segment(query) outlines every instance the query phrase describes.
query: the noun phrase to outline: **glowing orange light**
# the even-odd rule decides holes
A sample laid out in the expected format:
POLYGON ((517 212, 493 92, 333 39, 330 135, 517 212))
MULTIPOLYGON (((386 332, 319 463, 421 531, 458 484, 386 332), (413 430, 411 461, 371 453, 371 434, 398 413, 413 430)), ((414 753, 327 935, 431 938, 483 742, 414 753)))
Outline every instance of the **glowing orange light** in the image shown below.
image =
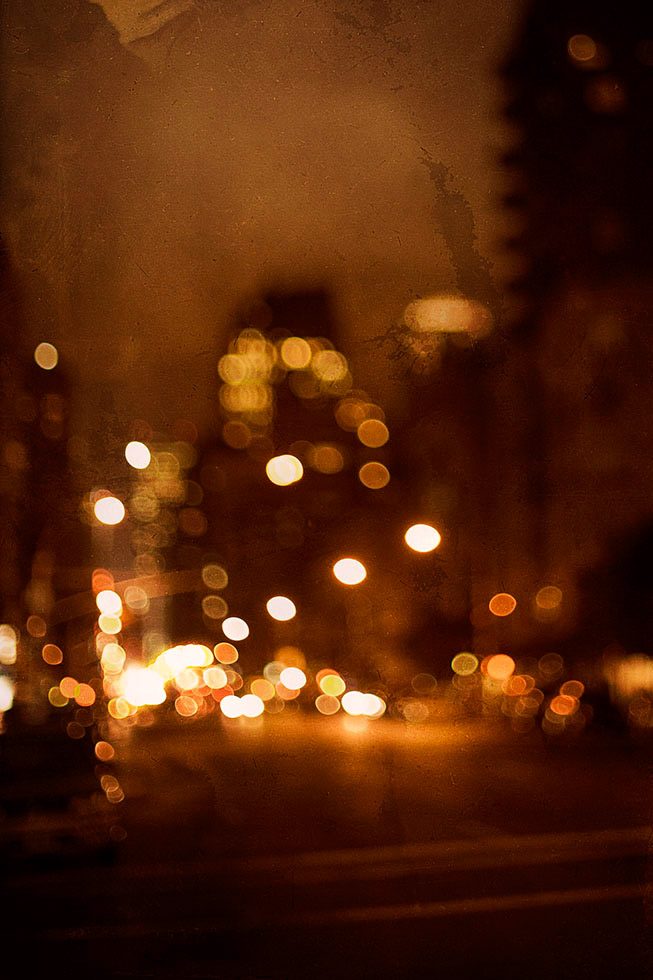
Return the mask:
POLYGON ((480 303, 458 296, 445 294, 427 297, 416 300, 409 304, 404 313, 404 322, 408 328, 418 333, 458 333, 469 334, 477 337, 488 333, 492 328, 492 317, 489 310, 480 303))
POLYGON ((382 489, 390 482, 390 475, 389 471, 385 465, 377 461, 371 461, 363 465, 359 471, 359 478, 362 484, 369 489, 382 489))
POLYGON ((560 695, 567 696, 575 699, 579 699, 583 695, 585 688, 584 684, 577 680, 568 680, 561 685, 560 690, 560 695))
POLYGON ((566 695, 558 695, 551 700, 549 707, 554 714, 562 716, 568 716, 574 713, 578 707, 578 700, 574 697, 566 695))
POLYGON ((41 616, 36 615, 32 615, 27 618, 26 625, 27 631, 32 637, 41 638, 47 633, 47 625, 45 621, 41 616))
POLYGON ((96 743, 94 752, 97 758, 101 761, 107 762, 114 758, 115 754, 115 750, 111 744, 102 740, 96 743))
POLYGON ((352 558, 344 558, 337 561, 333 567, 333 573, 337 580, 343 584, 350 585, 357 585, 363 582, 367 576, 367 572, 365 567, 359 560, 352 558))
POLYGON ((389 440, 389 430, 385 423, 377 419, 366 419, 358 425, 357 435, 362 444, 370 448, 378 448, 384 445, 389 440))
POLYGON ((51 370, 55 368, 58 362, 58 352, 55 346, 47 342, 43 342, 38 344, 34 352, 34 360, 39 367, 45 370, 51 370))
POLYGON ((90 685, 83 683, 76 686, 74 690, 74 699, 79 706, 88 707, 95 703, 96 697, 95 692, 90 685))
POLYGON ((305 368, 309 365, 312 355, 312 351, 310 346, 307 341, 300 337, 288 337, 282 343, 280 349, 281 359, 286 367, 293 370, 301 370, 305 368))
POLYGON ((69 699, 74 698, 75 689, 79 683, 74 677, 67 676, 62 679, 59 684, 59 688, 63 696, 69 699))
POLYGON ((492 680, 499 681, 503 681, 512 675, 515 669, 515 662, 512 657, 505 654, 498 654, 490 657, 486 666, 486 673, 492 680))
POLYGON ((181 694, 175 701, 175 709, 180 716, 185 717, 191 717, 197 713, 199 706, 196 700, 191 696, 181 694))
POLYGON ((584 34, 576 34, 569 38, 567 47, 569 55, 574 61, 581 62, 590 62, 597 56, 597 46, 593 39, 589 36, 584 34))
POLYGON ((439 545, 441 541, 441 535, 433 526, 426 524, 415 524, 408 528, 404 536, 406 542, 411 549, 420 553, 428 553, 436 549, 439 545))
POLYGON ((251 682, 250 687, 251 692, 258 697, 264 702, 271 700, 275 695, 275 689, 273 684, 268 680, 264 678, 256 678, 251 682))
POLYGON ((220 642, 214 648, 214 655, 219 662, 223 664, 229 664, 234 663, 238 660, 239 654, 237 648, 230 643, 224 642, 220 642))
POLYGON ((107 569, 98 568, 93 571, 92 576, 92 589, 95 594, 103 590, 113 590, 114 586, 114 577, 107 569))
POLYGON ((337 697, 326 694, 320 694, 315 701, 315 706, 320 713, 328 716, 337 713, 340 709, 341 705, 337 697))
POLYGON ((42 650, 42 657, 45 663, 52 665, 57 665, 62 663, 63 659, 63 653, 57 645, 53 644, 45 644, 42 650))
POLYGON ((517 605, 516 599, 511 594, 505 593, 498 593, 491 598, 488 605, 491 613, 498 617, 505 617, 513 613, 517 605))

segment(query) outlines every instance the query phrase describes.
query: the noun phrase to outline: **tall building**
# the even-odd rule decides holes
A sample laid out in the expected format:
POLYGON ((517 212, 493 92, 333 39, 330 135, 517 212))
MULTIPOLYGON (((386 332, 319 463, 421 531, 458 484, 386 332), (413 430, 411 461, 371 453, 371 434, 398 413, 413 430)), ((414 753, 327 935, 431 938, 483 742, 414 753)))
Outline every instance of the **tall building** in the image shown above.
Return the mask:
MULTIPOLYGON (((550 636, 575 634, 580 628, 591 636, 592 607, 589 571, 605 567, 653 516, 653 433, 648 406, 653 395, 653 350, 650 339, 653 188, 649 177, 653 163, 653 13, 639 2, 538 2, 531 5, 504 75, 509 89, 508 116, 517 129, 517 141, 504 162, 512 168, 514 192, 508 197, 517 231, 511 243, 526 262, 525 276, 518 285, 522 298, 521 313, 510 337, 512 373, 519 400, 505 419, 512 438, 514 483, 521 488, 503 532, 525 565, 524 583, 533 595, 549 583, 563 591, 559 612, 546 627, 550 636)), ((618 639, 624 622, 615 591, 601 600, 610 607, 597 640, 618 639)))

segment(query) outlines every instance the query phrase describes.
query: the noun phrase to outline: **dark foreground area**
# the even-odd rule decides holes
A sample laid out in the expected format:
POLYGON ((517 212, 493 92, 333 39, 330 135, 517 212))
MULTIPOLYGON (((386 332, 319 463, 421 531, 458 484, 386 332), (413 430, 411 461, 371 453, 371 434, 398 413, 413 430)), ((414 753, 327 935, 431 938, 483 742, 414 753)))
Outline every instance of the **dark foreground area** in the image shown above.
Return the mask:
POLYGON ((319 977, 645 977, 652 971, 650 916, 651 763, 647 745, 588 732, 574 744, 548 744, 538 737, 519 738, 484 723, 411 727, 390 720, 359 726, 343 718, 323 719, 294 716, 247 723, 158 724, 117 741, 117 773, 126 798, 115 810, 126 838, 85 858, 14 862, 6 886, 5 921, 17 956, 14 977, 33 969, 54 976, 270 978, 319 977))

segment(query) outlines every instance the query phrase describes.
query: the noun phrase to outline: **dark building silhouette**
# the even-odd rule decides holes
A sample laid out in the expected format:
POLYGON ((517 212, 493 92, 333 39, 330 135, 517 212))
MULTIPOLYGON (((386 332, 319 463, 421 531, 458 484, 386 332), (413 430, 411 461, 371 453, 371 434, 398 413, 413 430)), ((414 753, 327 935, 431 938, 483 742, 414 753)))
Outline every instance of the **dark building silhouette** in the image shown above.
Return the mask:
MULTIPOLYGON (((523 555, 523 584, 533 592, 550 580, 561 586, 564 596, 560 617, 545 636, 591 630, 588 569, 608 566, 619 539, 630 540, 653 516, 653 440, 649 408, 653 394, 653 350, 651 344, 651 280, 653 192, 650 176, 653 160, 653 13, 639 2, 583 3, 538 2, 531 5, 504 74, 509 91, 508 118, 517 126, 517 142, 504 161, 513 171, 513 189, 505 202, 514 209, 515 232, 511 242, 525 263, 525 274, 515 286, 523 301, 510 337, 513 404, 505 413, 506 427, 512 427, 512 480, 521 488, 504 534, 523 555)), ((623 597, 608 618, 615 625, 630 602, 623 597)), ((622 585, 634 598, 639 588, 624 575, 622 585)))

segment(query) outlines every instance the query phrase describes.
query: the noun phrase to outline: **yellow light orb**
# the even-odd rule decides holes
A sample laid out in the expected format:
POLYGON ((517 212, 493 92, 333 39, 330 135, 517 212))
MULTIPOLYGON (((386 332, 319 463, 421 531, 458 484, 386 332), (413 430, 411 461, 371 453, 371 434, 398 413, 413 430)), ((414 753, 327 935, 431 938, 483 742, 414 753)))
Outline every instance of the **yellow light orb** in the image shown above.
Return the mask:
POLYGON ((269 599, 266 604, 266 608, 270 616, 274 619, 281 622, 289 621, 296 616, 296 606, 290 599, 284 596, 278 595, 269 599))
POLYGON ((333 697, 337 697, 344 693, 346 686, 343 679, 339 674, 331 673, 322 677, 319 681, 319 687, 325 694, 333 697))
POLYGON ((96 603, 100 612, 110 616, 120 616, 122 612, 122 602, 120 597, 114 590, 101 590, 96 597, 96 603))
POLYGON ((229 617, 223 621, 222 626, 223 633, 229 640, 238 641, 246 639, 249 635, 249 626, 244 620, 238 617, 229 617))
POLYGON ((285 454, 271 458, 266 465, 266 473, 271 482, 279 486, 287 486, 299 481, 303 475, 303 466, 298 458, 289 454, 285 454))
POLYGON ((441 541, 441 535, 433 526, 419 523, 411 526, 405 533, 404 537, 407 544, 412 550, 421 553, 428 553, 436 549, 439 545, 441 541))
POLYGON ((301 669, 294 667, 288 667, 281 671, 280 678, 281 684, 287 689, 291 691, 299 691, 306 683, 307 679, 305 674, 301 669))
POLYGON ((151 455, 150 451, 146 445, 139 441, 130 441, 125 448, 125 457, 130 466, 136 469, 146 469, 149 465, 151 461, 151 455))
POLYGON ((125 508, 122 502, 118 498, 111 496, 105 496, 97 500, 94 505, 94 510, 95 516, 99 522, 105 525, 112 526, 118 525, 125 518, 125 508))
POLYGON ((103 614, 102 612, 98 618, 98 624, 101 631, 106 634, 111 635, 116 635, 122 631, 122 622, 119 616, 103 614))
POLYGON ((55 346, 47 342, 43 342, 38 344, 34 352, 34 360, 39 367, 45 370, 51 370, 55 368, 58 362, 58 352, 55 346))
POLYGON ((337 580, 343 584, 350 585, 358 585, 364 581, 367 575, 367 571, 364 565, 359 560, 351 558, 344 558, 337 561, 333 567, 333 573, 337 580))
POLYGON ((451 662, 452 671, 460 676, 469 676, 475 672, 479 664, 478 658, 473 654, 469 652, 461 652, 454 656, 451 662))
POLYGON ((211 563, 204 566, 202 570, 202 579, 207 587, 216 590, 224 589, 228 583, 228 576, 226 570, 216 563, 211 563))
POLYGON ((281 358, 284 365, 288 368, 294 370, 301 370, 305 368, 309 365, 312 355, 312 351, 310 346, 307 341, 300 337, 293 336, 285 339, 282 343, 280 349, 281 358))

